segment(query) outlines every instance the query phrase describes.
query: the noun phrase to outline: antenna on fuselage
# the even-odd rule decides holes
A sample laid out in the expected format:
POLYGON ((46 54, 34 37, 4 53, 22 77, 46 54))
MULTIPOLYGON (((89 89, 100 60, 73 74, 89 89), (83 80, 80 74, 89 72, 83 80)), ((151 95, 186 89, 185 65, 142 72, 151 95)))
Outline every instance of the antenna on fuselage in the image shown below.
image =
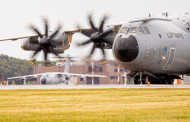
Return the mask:
POLYGON ((67 55, 65 66, 64 73, 68 73, 69 72, 69 68, 71 59, 72 58, 67 55))

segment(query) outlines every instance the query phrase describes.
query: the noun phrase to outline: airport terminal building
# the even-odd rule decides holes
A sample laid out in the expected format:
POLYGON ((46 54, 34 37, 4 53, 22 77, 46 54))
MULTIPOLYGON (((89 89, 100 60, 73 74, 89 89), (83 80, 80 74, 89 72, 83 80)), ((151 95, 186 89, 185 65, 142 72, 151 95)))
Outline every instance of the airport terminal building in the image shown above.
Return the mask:
MULTIPOLYGON (((108 77, 102 78, 94 78, 94 84, 118 84, 118 65, 115 61, 111 60, 107 62, 109 63, 102 66, 98 65, 99 62, 98 61, 94 61, 94 75, 104 75, 108 77)), ((73 65, 70 65, 69 73, 86 74, 92 74, 92 65, 90 64, 85 64, 75 65, 74 63, 70 63, 73 65)), ((56 66, 53 66, 52 69, 48 70, 43 66, 35 66, 34 69, 34 74, 38 74, 48 72, 64 72, 65 67, 63 62, 57 62, 56 66)), ((78 77, 77 80, 78 84, 92 84, 92 79, 91 77, 87 77, 82 81, 81 82, 80 77, 78 77)), ((124 79, 124 71, 123 69, 119 69, 119 84, 123 84, 125 80, 124 79)), ((133 83, 133 80, 128 78, 127 83, 129 84, 133 83)), ((40 84, 39 78, 36 84, 40 84)), ((70 80, 72 80, 71 78, 70 80)))

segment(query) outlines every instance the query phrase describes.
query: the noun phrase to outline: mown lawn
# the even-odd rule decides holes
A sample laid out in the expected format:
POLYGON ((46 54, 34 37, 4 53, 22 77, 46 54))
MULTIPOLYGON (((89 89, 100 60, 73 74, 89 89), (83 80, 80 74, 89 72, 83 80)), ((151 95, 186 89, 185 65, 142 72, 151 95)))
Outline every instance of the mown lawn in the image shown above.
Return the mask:
POLYGON ((21 122, 32 121, 41 121, 45 122, 54 121, 59 121, 63 122, 68 121, 98 121, 96 122, 105 121, 116 121, 149 122, 164 122, 168 121, 173 122, 178 122, 182 121, 186 122, 190 122, 190 89, 173 89, 168 89, 107 89, 87 90, 83 89, 75 90, 14 90, 0 91, 0 121, 17 121, 21 122))

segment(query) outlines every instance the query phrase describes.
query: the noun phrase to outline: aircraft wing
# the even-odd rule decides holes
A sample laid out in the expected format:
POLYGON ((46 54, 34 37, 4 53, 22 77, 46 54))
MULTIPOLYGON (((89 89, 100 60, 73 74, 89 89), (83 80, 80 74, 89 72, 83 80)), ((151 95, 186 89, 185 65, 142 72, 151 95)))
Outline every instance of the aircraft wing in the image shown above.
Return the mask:
MULTIPOLYGON (((77 24, 78 24, 77 22, 74 28, 74 29, 67 30, 63 31, 66 33, 70 33, 74 34, 75 33, 82 33, 83 31, 87 32, 85 31, 90 32, 92 32, 91 27, 87 27, 77 28, 77 24)), ((106 24, 104 26, 117 28, 121 29, 119 28, 127 21, 121 21, 123 22, 118 22, 114 23, 106 24)), ((96 26, 96 28, 99 28, 99 26, 96 26)))
POLYGON ((108 76, 100 75, 95 75, 85 74, 81 74, 67 73, 60 73, 58 74, 67 75, 74 76, 78 77, 79 76, 92 77, 92 76, 95 77, 106 77, 108 76))
MULTIPOLYGON (((0 39, 0 41, 6 41, 10 40, 14 41, 20 39, 28 38, 31 37, 31 38, 34 37, 34 38, 39 36, 37 35, 29 35, 27 36, 16 37, 12 38, 0 39)), ((44 35, 46 34, 41 34, 44 35)))
POLYGON ((100 75, 95 75, 85 74, 82 76, 89 77, 93 77, 91 76, 96 77, 106 77, 108 76, 100 75))
POLYGON ((33 75, 30 75, 20 76, 7 78, 7 80, 17 80, 22 79, 33 78, 41 75, 43 74, 37 74, 33 75))
MULTIPOLYGON (((91 27, 86 27, 80 28, 80 29, 75 27, 74 29, 67 30, 63 31, 67 34, 68 34, 68 36, 71 34, 78 33, 82 33, 84 31, 92 32, 91 27)), ((30 35, 26 36, 16 37, 10 38, 0 39, 0 41, 6 41, 10 40, 14 41, 19 39, 30 38, 28 37, 33 38, 31 37, 36 38, 38 38, 38 35, 30 35)), ((114 23, 106 24, 105 25, 105 26, 109 27, 111 27, 109 26, 114 27, 114 31, 118 31, 119 28, 120 30, 120 28, 125 21, 121 22, 114 23)), ((44 34, 43 34, 41 35, 46 35, 44 34)), ((98 25, 97 28, 99 27, 98 25)))

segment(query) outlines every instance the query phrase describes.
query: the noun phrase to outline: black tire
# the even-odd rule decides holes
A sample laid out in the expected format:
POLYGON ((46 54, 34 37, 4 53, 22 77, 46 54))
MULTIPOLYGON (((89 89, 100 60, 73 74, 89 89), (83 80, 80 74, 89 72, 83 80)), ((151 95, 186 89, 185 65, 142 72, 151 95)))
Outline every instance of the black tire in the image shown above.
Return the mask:
POLYGON ((170 80, 171 79, 165 78, 164 82, 165 80, 165 84, 170 84, 170 80))
POLYGON ((142 84, 146 84, 146 76, 143 76, 142 79, 142 84))
POLYGON ((155 78, 149 76, 148 81, 149 82, 151 83, 149 84, 155 84, 155 78))
POLYGON ((134 79, 134 83, 136 84, 140 84, 141 83, 140 78, 140 76, 135 76, 134 79))
POLYGON ((169 84, 172 84, 173 86, 174 80, 175 79, 170 79, 169 84))
POLYGON ((159 78, 158 80, 157 78, 157 83, 160 84, 165 84, 165 80, 161 78, 159 78))

